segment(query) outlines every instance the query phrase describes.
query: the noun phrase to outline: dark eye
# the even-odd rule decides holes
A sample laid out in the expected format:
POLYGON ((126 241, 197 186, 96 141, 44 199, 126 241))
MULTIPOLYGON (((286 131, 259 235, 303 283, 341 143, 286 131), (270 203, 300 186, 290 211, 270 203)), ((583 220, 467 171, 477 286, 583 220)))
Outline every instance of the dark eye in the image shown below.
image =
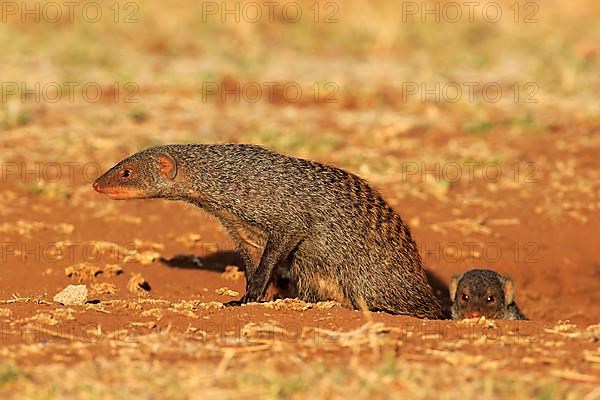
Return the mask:
POLYGON ((469 300, 469 296, 466 294, 462 294, 462 300, 465 301, 465 302, 469 300))
POLYGON ((131 175, 131 171, 128 169, 126 169, 121 172, 121 177, 126 178, 130 176, 131 175))
POLYGON ((495 300, 495 299, 494 295, 489 295, 486 300, 487 300, 488 303, 494 302, 495 300))

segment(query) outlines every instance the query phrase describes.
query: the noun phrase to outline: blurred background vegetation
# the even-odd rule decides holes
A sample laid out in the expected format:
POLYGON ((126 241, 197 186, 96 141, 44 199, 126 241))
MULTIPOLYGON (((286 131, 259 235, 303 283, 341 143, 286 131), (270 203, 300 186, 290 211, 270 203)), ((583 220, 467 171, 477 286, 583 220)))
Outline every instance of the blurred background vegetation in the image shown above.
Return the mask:
POLYGON ((382 182, 393 180, 399 156, 406 160, 440 160, 439 152, 428 140, 447 142, 447 159, 503 160, 510 158, 510 148, 492 147, 494 139, 554 130, 598 121, 600 5, 592 0, 528 2, 477 2, 471 10, 461 2, 436 1, 420 2, 365 1, 319 2, 308 0, 276 3, 271 12, 263 2, 193 2, 177 0, 167 2, 100 2, 90 9, 84 1, 69 9, 62 2, 60 19, 48 1, 4 4, 0 32, 2 92, 0 123, 4 140, 29 138, 37 143, 40 158, 54 148, 73 160, 99 157, 98 149, 113 149, 124 155, 147 145, 166 142, 256 142, 287 153, 332 161, 382 182), (269 100, 266 85, 275 83, 281 88, 287 84, 303 91, 298 101, 290 101, 279 91, 269 100), (498 101, 490 101, 481 90, 488 83, 503 91, 498 101), (224 97, 207 89, 244 87, 250 91, 224 97), (64 90, 57 102, 44 101, 55 96, 42 90, 50 83, 64 90), (41 93, 41 100, 6 85, 13 83, 41 93), (100 87, 102 95, 99 101, 89 101, 100 87), (469 99, 468 84, 474 84, 474 99, 469 99), (263 15, 253 22, 257 4, 263 15), (263 89, 257 102, 253 88, 263 89), (291 23, 298 8, 303 15, 291 23), (82 91, 90 83, 88 100, 82 91), (238 7, 239 15, 224 12, 238 7), (38 10, 38 15, 28 14, 24 10, 38 10), (73 101, 67 97, 72 83, 73 101), (496 18, 498 5, 502 14, 496 18))

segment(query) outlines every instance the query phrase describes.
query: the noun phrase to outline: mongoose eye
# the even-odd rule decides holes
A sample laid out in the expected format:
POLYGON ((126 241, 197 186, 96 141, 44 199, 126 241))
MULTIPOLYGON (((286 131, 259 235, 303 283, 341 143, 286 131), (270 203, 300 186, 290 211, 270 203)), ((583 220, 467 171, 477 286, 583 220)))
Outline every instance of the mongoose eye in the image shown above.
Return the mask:
POLYGON ((495 300, 495 299, 494 295, 489 295, 491 296, 488 296, 486 300, 487 300, 488 303, 494 302, 495 300))
POLYGON ((469 300, 469 296, 468 295, 463 293, 462 295, 462 299, 463 301, 467 301, 469 300))
POLYGON ((131 171, 128 169, 123 169, 121 173, 121 177, 126 178, 130 176, 131 175, 131 171))

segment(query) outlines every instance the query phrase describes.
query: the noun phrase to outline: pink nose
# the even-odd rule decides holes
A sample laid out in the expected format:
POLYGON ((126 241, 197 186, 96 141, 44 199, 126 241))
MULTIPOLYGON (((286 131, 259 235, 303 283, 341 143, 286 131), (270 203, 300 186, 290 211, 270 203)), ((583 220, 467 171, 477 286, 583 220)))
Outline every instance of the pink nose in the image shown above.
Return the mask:
POLYGON ((96 182, 95 181, 92 185, 93 189, 98 192, 100 191, 99 188, 99 184, 96 182))
POLYGON ((481 313, 476 311, 470 311, 472 312, 468 312, 466 315, 467 318, 476 318, 481 317, 481 313))

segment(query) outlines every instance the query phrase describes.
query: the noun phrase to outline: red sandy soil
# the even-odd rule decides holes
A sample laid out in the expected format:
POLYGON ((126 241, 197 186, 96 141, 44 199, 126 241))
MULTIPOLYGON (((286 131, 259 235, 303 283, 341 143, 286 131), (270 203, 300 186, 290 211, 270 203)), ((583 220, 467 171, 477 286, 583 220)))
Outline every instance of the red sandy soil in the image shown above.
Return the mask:
MULTIPOLYGON (((88 181, 73 182, 80 190, 64 198, 35 195, 14 180, 3 184, 2 197, 11 210, 2 218, 3 252, 0 294, 5 299, 1 351, 22 364, 34 364, 48 360, 71 363, 120 353, 105 338, 134 342, 145 335, 165 332, 193 342, 200 331, 206 352, 158 351, 155 356, 165 360, 204 359, 218 361, 221 354, 210 350, 210 346, 244 346, 244 330, 251 324, 268 324, 267 339, 279 338, 308 358, 332 360, 352 353, 348 347, 340 346, 338 336, 329 343, 321 337, 324 331, 345 332, 363 327, 367 322, 383 323, 387 334, 384 348, 407 360, 428 364, 450 359, 458 347, 461 355, 483 355, 485 360, 504 360, 500 370, 569 371, 556 375, 569 381, 597 382, 598 363, 584 361, 586 353, 597 351, 598 330, 594 327, 600 314, 598 239, 600 216, 597 204, 582 211, 585 221, 570 217, 564 210, 535 212, 538 205, 547 206, 545 186, 550 185, 549 172, 542 167, 532 188, 522 191, 501 187, 496 191, 486 189, 487 182, 452 185, 448 196, 472 192, 478 203, 460 205, 447 200, 401 197, 384 186, 379 188, 411 225, 432 281, 440 296, 447 302, 447 283, 451 275, 474 267, 493 268, 512 277, 516 284, 516 300, 531 321, 462 323, 449 321, 424 321, 409 317, 356 311, 326 304, 300 311, 297 303, 260 304, 223 308, 201 304, 213 302, 224 303, 239 297, 244 291, 244 277, 232 280, 224 276, 225 266, 241 266, 231 242, 217 222, 205 213, 187 204, 157 200, 112 201, 92 191, 88 181), (104 282, 116 285, 115 294, 90 295, 93 304, 65 307, 51 301, 55 293, 78 281, 65 275, 65 268, 84 262, 101 267, 118 263, 124 272, 114 277, 101 273, 80 283, 89 285, 104 282), (104 241, 127 247, 136 240, 142 241, 131 247, 150 256, 147 266, 112 250, 95 255, 93 242, 104 241), (496 263, 490 260, 495 254, 469 261, 464 242, 474 239, 502 249, 502 255, 496 263), (462 219, 477 220, 486 201, 499 204, 478 226, 491 228, 494 233, 470 232, 464 235, 456 228, 462 219), (140 273, 151 288, 142 298, 128 290, 127 284, 133 273, 140 273), (65 239, 74 243, 60 260, 48 250, 65 239), (464 253, 455 259, 442 251, 450 243, 458 243, 464 253), (320 344, 314 347, 293 346, 308 337, 320 344), (220 288, 233 289, 238 295, 217 294, 220 288), (32 352, 30 344, 46 344, 32 352), (15 245, 25 254, 14 254, 15 245)), ((519 149, 523 161, 543 154, 548 159, 576 157, 580 165, 597 166, 597 148, 579 148, 566 155, 550 146, 552 138, 531 137, 520 140, 519 149)), ((443 136, 432 139, 443 145, 443 136)))

